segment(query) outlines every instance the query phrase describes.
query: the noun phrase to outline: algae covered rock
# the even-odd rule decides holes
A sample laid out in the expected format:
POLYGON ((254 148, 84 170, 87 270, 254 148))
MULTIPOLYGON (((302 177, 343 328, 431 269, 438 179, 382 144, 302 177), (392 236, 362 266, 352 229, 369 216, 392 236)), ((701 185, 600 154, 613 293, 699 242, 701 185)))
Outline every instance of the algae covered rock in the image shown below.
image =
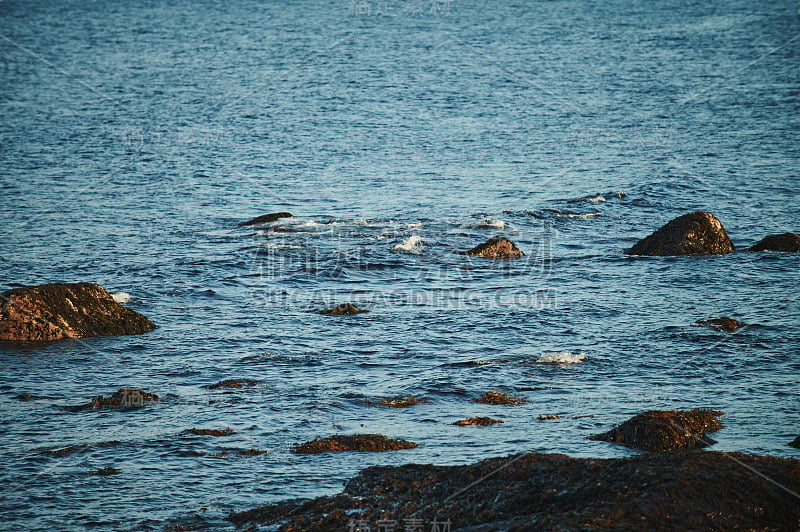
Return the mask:
POLYGON ((517 248, 515 244, 504 237, 496 236, 477 246, 466 252, 465 255, 494 260, 507 260, 519 258, 524 256, 523 252, 517 248))
POLYGON ((376 452, 381 452, 395 450, 409 449, 417 447, 416 443, 400 439, 394 439, 378 434, 356 434, 354 435, 337 435, 311 441, 295 446, 291 451, 296 454, 315 454, 333 451, 376 452))
POLYGON ((723 412, 706 409, 695 409, 690 411, 650 411, 637 415, 605 433, 592 436, 588 439, 618 443, 627 447, 650 451, 674 451, 682 449, 692 449, 705 447, 716 443, 705 435, 709 432, 715 432, 723 427, 719 419, 723 412))
POLYGON ((756 252, 763 251, 792 252, 800 252, 800 235, 793 233, 784 233, 776 235, 769 235, 751 247, 746 250, 756 252))
POLYGON ((652 234, 641 240, 625 253, 631 255, 668 256, 718 254, 725 254, 734 252, 734 247, 722 224, 713 214, 706 212, 694 212, 679 217, 669 222, 652 234))
POLYGON ((0 340, 13 341, 50 341, 63 339, 139 334, 155 329, 154 324, 140 314, 117 303, 108 292, 98 285, 90 283, 54 283, 13 289, 0 294, 0 340))

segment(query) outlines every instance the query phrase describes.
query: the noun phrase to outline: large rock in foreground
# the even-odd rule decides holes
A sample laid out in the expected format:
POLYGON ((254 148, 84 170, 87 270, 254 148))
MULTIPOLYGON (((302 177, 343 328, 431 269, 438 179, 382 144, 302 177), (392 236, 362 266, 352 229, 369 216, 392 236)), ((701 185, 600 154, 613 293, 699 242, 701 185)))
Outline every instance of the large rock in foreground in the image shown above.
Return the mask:
POLYGON ((682 449, 692 449, 705 447, 717 443, 706 437, 706 433, 718 431, 723 426, 718 419, 724 412, 705 409, 696 409, 689 411, 650 411, 637 415, 608 432, 590 437, 590 439, 618 443, 628 447, 650 451, 674 451, 682 449))
POLYGON ((56 283, 37 286, 13 289, 0 294, 0 340, 15 341, 48 341, 72 338, 139 334, 155 329, 154 324, 140 314, 117 303, 108 292, 98 285, 89 283, 63 284, 56 283))
POLYGON ((377 523, 394 524, 396 530, 433 530, 433 521, 439 522, 439 530, 481 531, 646 530, 795 530, 800 516, 800 507, 793 495, 783 490, 800 491, 800 460, 707 451, 686 451, 678 453, 649 453, 627 458, 591 459, 535 453, 488 459, 471 465, 449 466, 415 465, 367 468, 346 484, 343 493, 307 501, 284 502, 230 515, 229 520, 240 526, 281 523, 281 530, 320 531, 358 529, 384 530, 377 523), (773 481, 768 482, 751 471, 755 470, 773 481))
POLYGON ((503 237, 495 236, 484 243, 479 245, 465 253, 466 255, 479 257, 494 260, 508 260, 518 258, 524 256, 523 252, 517 248, 515 244, 509 240, 503 237))
POLYGON ((706 212, 694 212, 679 217, 671 221, 649 236, 641 240, 625 253, 632 255, 667 256, 717 254, 725 254, 734 252, 734 247, 721 222, 713 214, 706 212))
POLYGON ((757 252, 762 251, 793 252, 800 252, 800 235, 793 233, 783 233, 785 234, 771 235, 764 238, 753 246, 747 249, 747 251, 757 252))

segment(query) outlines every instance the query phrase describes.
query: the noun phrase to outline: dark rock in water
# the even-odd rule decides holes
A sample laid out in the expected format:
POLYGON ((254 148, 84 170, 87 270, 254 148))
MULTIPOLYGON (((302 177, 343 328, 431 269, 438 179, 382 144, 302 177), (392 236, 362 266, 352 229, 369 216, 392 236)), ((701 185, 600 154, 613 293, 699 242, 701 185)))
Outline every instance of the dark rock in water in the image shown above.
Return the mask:
POLYGON ((158 401, 159 397, 155 394, 145 392, 140 389, 134 388, 121 388, 108 398, 101 396, 97 396, 90 402, 86 404, 66 407, 67 410, 75 412, 97 408, 135 408, 144 406, 147 404, 158 401))
POLYGON ((632 255, 665 256, 718 254, 725 254, 734 252, 734 247, 723 226, 719 220, 710 213, 706 212, 694 212, 679 217, 671 221, 649 236, 641 240, 625 253, 632 255))
POLYGON ((87 474, 95 476, 107 476, 119 474, 121 473, 121 470, 116 468, 111 467, 102 468, 97 470, 91 471, 87 474))
POLYGON ((524 256, 524 253, 515 246, 513 242, 503 237, 496 236, 491 238, 487 241, 464 253, 469 256, 474 256, 494 260, 508 260, 518 258, 524 256))
POLYGON ((496 391, 485 392, 480 398, 474 400, 473 402, 494 405, 517 405, 524 404, 529 402, 527 398, 520 396, 513 395, 508 393, 496 391))
POLYGON ((315 531, 348 530, 358 523, 367 523, 377 531, 379 522, 396 523, 395 530, 433 530, 434 521, 439 523, 437 530, 505 531, 624 530, 796 530, 800 509, 795 497, 782 488, 800 493, 800 460, 733 453, 729 454, 695 450, 676 453, 646 453, 631 457, 606 459, 572 458, 565 455, 528 453, 488 459, 471 465, 441 466, 411 464, 391 467, 384 466, 367 468, 347 483, 342 493, 304 501, 288 501, 229 515, 228 519, 243 529, 259 529, 265 524, 269 529, 315 531), (752 469, 775 481, 768 483, 752 469))
POLYGON ((733 332, 742 327, 742 324, 736 320, 728 317, 722 317, 708 320, 698 320, 695 325, 707 326, 721 332, 733 332))
POLYGON ((705 447, 717 443, 706 437, 706 433, 716 431, 724 427, 718 419, 724 412, 705 409, 696 409, 689 411, 651 411, 635 416, 612 430, 602 434, 592 436, 588 439, 617 443, 633 448, 650 451, 674 451, 682 449, 692 449, 705 447))
POLYGON ((770 235, 764 238, 753 246, 747 249, 747 251, 755 252, 764 251, 791 252, 800 252, 800 235, 793 233, 786 233, 777 235, 770 235))
POLYGON ((466 419, 457 421, 453 423, 453 425, 460 426, 488 426, 490 425, 504 423, 504 421, 498 419, 494 419, 489 417, 475 417, 471 418, 467 417, 466 419))
POLYGON ((0 294, 0 340, 13 341, 51 341, 60 339, 139 334, 152 330, 156 327, 144 316, 117 303, 108 292, 98 285, 90 283, 71 284, 55 283, 44 285, 13 289, 0 294))
POLYGON ((210 385, 204 386, 205 388, 213 390, 215 389, 226 388, 236 389, 241 388, 246 386, 250 387, 255 386, 259 384, 259 382, 254 380, 240 379, 226 379, 210 385))
POLYGON ((266 450, 251 448, 246 450, 239 450, 238 453, 243 456, 258 456, 268 454, 271 452, 268 450, 266 450))
POLYGON ((787 445, 797 448, 800 448, 800 436, 799 436, 787 445))
POLYGON ((186 431, 186 433, 202 436, 210 436, 219 437, 231 435, 236 432, 229 428, 223 429, 205 429, 193 428, 186 431))
POLYGON ((378 452, 396 450, 409 449, 417 447, 416 443, 400 439, 391 439, 379 434, 357 434, 355 435, 337 435, 321 439, 317 439, 294 447, 291 451, 296 454, 314 454, 333 451, 378 452))
POLYGON ((411 395, 404 395, 391 398, 375 399, 366 399, 364 402, 369 405, 384 406, 394 408, 406 408, 417 404, 426 402, 427 398, 411 395))
POLYGON ((320 314, 327 315, 352 315, 356 314, 369 312, 368 310, 360 308, 353 304, 349 303, 345 303, 331 308, 325 309, 320 311, 320 314))
POLYGON ((290 213, 286 212, 280 212, 278 213, 273 213, 260 216, 256 217, 252 219, 238 224, 239 227, 261 224, 274 222, 280 219, 287 218, 291 218, 295 217, 290 213))

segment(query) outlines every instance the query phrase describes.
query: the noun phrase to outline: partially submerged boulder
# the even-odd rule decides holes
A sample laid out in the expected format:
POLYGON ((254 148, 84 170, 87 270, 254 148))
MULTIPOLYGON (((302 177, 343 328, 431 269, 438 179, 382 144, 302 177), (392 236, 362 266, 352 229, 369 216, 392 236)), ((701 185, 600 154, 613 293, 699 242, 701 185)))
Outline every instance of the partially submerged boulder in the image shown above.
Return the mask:
POLYGON ((184 431, 188 434, 203 436, 207 436, 220 437, 235 434, 234 430, 230 428, 220 429, 209 429, 193 428, 186 431, 184 431))
POLYGON ((717 443, 706 436, 707 432, 715 432, 723 427, 718 418, 725 413, 708 409, 695 409, 690 411, 650 411, 637 415, 608 432, 592 436, 588 439, 618 443, 627 447, 649 451, 674 451, 682 449, 692 449, 705 447, 717 443))
POLYGON ((136 408, 141 407, 159 400, 158 395, 146 392, 137 388, 129 388, 125 387, 118 390, 111 396, 107 398, 103 396, 96 396, 87 404, 65 407, 69 410, 74 412, 97 408, 136 408))
POLYGON ((751 247, 746 250, 756 252, 763 251, 792 252, 800 252, 800 234, 792 233, 782 233, 784 234, 772 235, 767 236, 751 247))
POLYGON ((733 332, 741 328, 742 324, 737 320, 727 317, 721 317, 708 320, 699 320, 695 322, 697 325, 710 327, 720 332, 733 332))
POLYGON ((225 379, 213 384, 204 386, 204 388, 212 390, 221 389, 237 389, 245 387, 250 387, 258 385, 259 381, 247 379, 225 379))
POLYGON ((409 449, 417 447, 416 443, 400 439, 391 439, 379 434, 357 434, 353 435, 336 435, 303 443, 292 448, 292 452, 296 454, 314 454, 332 451, 378 452, 396 450, 409 449))
POLYGON ((13 289, 0 294, 0 340, 13 341, 49 341, 72 338, 141 334, 155 328, 154 324, 140 314, 117 303, 111 294, 98 285, 90 283, 54 283, 43 285, 13 289))
POLYGON ((509 393, 496 391, 485 392, 480 398, 474 400, 473 402, 494 405, 517 405, 524 404, 529 402, 526 397, 514 395, 509 393))
POLYGON ((384 406, 394 408, 406 408, 426 401, 425 397, 420 397, 412 395, 404 395, 390 398, 376 399, 368 399, 364 402, 369 405, 373 405, 384 406))
POLYGON ((505 422, 501 420, 488 417, 474 417, 470 418, 468 417, 463 420, 460 420, 453 423, 453 425, 460 426, 487 426, 495 424, 500 424, 505 422))
POLYGON ((799 448, 800 450, 800 436, 799 436, 791 442, 787 444, 792 447, 799 448))
POLYGON ((734 247, 722 224, 713 214, 706 212, 694 212, 679 217, 669 222, 652 234, 641 240, 625 253, 629 255, 667 256, 718 254, 725 254, 734 252, 734 247))
POLYGON ((496 236, 491 238, 484 243, 477 246, 465 253, 466 255, 484 258, 494 260, 508 260, 523 257, 524 253, 516 247, 514 243, 504 237, 496 236))
POLYGON ((274 222, 280 219, 287 218, 291 218, 295 217, 290 213, 286 212, 281 212, 277 213, 272 213, 259 216, 247 221, 238 224, 239 227, 261 224, 274 222))
POLYGON ((369 312, 368 310, 360 308, 355 305, 351 303, 344 303, 331 308, 325 309, 320 311, 320 314, 327 315, 352 315, 356 314, 369 312))

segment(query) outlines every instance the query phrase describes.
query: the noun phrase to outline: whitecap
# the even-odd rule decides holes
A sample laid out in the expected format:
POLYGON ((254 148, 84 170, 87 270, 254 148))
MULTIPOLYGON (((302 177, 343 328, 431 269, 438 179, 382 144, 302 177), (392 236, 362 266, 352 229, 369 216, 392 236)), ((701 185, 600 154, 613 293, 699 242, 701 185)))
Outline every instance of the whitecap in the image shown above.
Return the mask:
POLYGON ((603 196, 597 196, 593 197, 589 197, 584 200, 590 203, 602 203, 606 201, 606 198, 603 196))
POLYGON ((113 298, 115 302, 122 304, 122 303, 126 303, 130 300, 130 296, 131 297, 129 293, 121 292, 114 292, 116 293, 111 293, 111 297, 113 298))
POLYGON ((574 354, 568 351, 564 351, 560 352, 544 352, 537 361, 537 363, 555 364, 574 364, 582 362, 587 359, 585 353, 576 353, 574 354))
POLYGON ((461 224, 461 228, 478 229, 486 228, 493 229, 502 229, 506 228, 507 222, 497 219, 488 218, 478 222, 461 224))
POLYGON ((567 214, 567 217, 573 219, 593 219, 601 215, 600 211, 595 213, 575 214, 567 214))
POLYGON ((423 243, 421 239, 418 235, 413 235, 402 242, 397 244, 390 249, 393 251, 397 251, 417 254, 421 253, 420 248, 423 243))

